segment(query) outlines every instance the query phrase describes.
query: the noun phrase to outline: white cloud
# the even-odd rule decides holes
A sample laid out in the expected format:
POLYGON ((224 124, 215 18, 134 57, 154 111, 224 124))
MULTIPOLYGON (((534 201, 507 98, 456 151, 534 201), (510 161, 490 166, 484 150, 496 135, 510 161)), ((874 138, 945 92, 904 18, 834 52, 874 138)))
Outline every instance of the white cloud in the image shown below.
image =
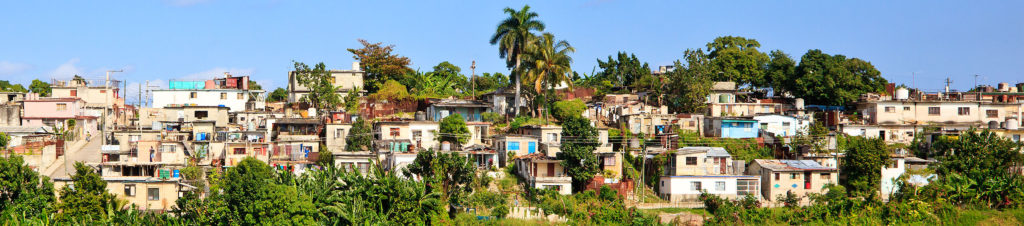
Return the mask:
POLYGON ((209 2, 212 0, 165 0, 166 3, 175 6, 182 7, 186 7, 195 5, 203 3, 209 2))
POLYGON ((79 62, 79 58, 74 58, 60 65, 55 69, 48 74, 49 77, 54 78, 60 78, 64 79, 73 77, 74 75, 78 75, 85 76, 83 69, 75 65, 79 62))
POLYGON ((32 66, 28 64, 5 61, 0 61, 0 75, 10 75, 20 73, 25 71, 29 69, 31 69, 32 66))
POLYGON ((217 67, 208 70, 187 75, 178 79, 185 80, 206 80, 216 78, 224 77, 224 73, 227 72, 234 76, 245 76, 252 75, 255 69, 249 68, 235 68, 217 67))

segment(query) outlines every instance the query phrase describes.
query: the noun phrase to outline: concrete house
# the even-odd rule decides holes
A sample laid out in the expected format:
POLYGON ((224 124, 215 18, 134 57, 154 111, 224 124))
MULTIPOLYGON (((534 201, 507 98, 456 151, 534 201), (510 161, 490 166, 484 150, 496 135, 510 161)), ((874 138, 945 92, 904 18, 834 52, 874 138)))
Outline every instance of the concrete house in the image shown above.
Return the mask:
POLYGON ((761 180, 761 189, 762 195, 766 200, 777 201, 777 198, 784 195, 789 192, 801 198, 801 203, 804 204, 810 203, 806 194, 822 194, 828 191, 824 189, 827 184, 838 184, 838 170, 835 168, 825 167, 811 160, 789 160, 755 159, 746 171, 748 175, 760 176, 761 180))
MULTIPOLYGON (((442 148, 438 140, 439 126, 439 122, 429 121, 379 121, 374 123, 373 129, 377 146, 381 151, 390 152, 406 152, 410 150, 424 150, 428 149, 441 150, 442 148)), ((450 146, 448 150, 452 150, 450 146)))
POLYGON ((552 189, 557 191, 561 194, 567 195, 572 193, 572 179, 566 173, 561 164, 561 160, 538 153, 518 157, 514 160, 517 171, 516 173, 526 180, 527 185, 534 188, 543 189, 552 189))
MULTIPOLYGON (((365 73, 360 66, 358 62, 352 62, 352 70, 329 70, 328 72, 331 77, 330 79, 333 84, 338 90, 337 92, 342 98, 348 95, 348 92, 355 89, 361 89, 364 85, 364 77, 365 73)), ((288 92, 288 102, 291 103, 299 102, 302 98, 310 93, 310 89, 300 84, 297 78, 298 73, 295 71, 289 71, 288 78, 288 84, 287 88, 288 92)))
POLYGON ((287 167, 297 174, 301 174, 308 166, 314 162, 319 153, 321 125, 321 121, 317 119, 305 118, 284 118, 275 120, 272 129, 272 136, 273 146, 269 164, 282 167, 287 167))
POLYGON ((704 126, 704 135, 708 137, 733 138, 757 138, 759 135, 759 130, 758 121, 752 119, 740 118, 719 118, 706 118, 704 126))
MULTIPOLYGON (((97 117, 97 121, 102 122, 113 122, 109 125, 117 126, 127 124, 127 116, 121 113, 125 107, 124 100, 120 93, 121 81, 117 80, 88 80, 84 79, 78 80, 73 79, 67 81, 55 79, 51 81, 51 98, 77 98, 83 100, 85 104, 86 115, 97 117)), ((38 94, 28 94, 37 96, 38 98, 38 94)))
POLYGON ((776 136, 780 136, 785 137, 794 136, 799 133, 808 134, 808 130, 812 122, 811 116, 794 116, 774 114, 769 115, 762 115, 754 116, 753 119, 757 121, 759 126, 759 129, 766 132, 771 133, 776 136))
POLYGON ((64 128, 69 120, 74 119, 76 122, 75 134, 78 136, 74 139, 80 139, 90 135, 94 136, 98 136, 99 125, 96 116, 91 116, 86 114, 85 102, 78 98, 40 98, 34 95, 30 95, 27 99, 23 101, 24 110, 21 121, 21 125, 28 126, 46 126, 55 128, 59 127, 64 128))
POLYGON ((743 161, 733 161, 730 154, 722 147, 686 147, 667 152, 668 158, 665 174, 659 179, 659 196, 671 202, 690 202, 697 201, 702 192, 718 195, 722 197, 731 199, 751 195, 761 197, 759 189, 761 178, 743 174, 743 161))
POLYGON ((483 121, 481 114, 490 111, 491 106, 484 102, 472 100, 452 99, 431 99, 426 112, 426 119, 432 121, 439 122, 444 118, 450 115, 457 114, 463 117, 464 121, 469 122, 479 122, 483 121))
POLYGON ((495 137, 494 144, 498 153, 499 163, 499 167, 506 167, 505 161, 511 161, 510 157, 519 156, 525 156, 531 154, 539 153, 538 148, 539 139, 534 137, 510 134, 495 137))
POLYGON ((761 114, 780 114, 793 111, 800 111, 803 107, 803 100, 798 98, 791 100, 778 98, 774 99, 746 99, 740 98, 750 93, 737 91, 736 82, 715 82, 712 87, 711 91, 707 98, 709 116, 716 117, 741 116, 751 116, 761 114))
POLYGON ((562 139, 561 135, 562 131, 562 127, 558 125, 527 125, 519 128, 514 134, 537 138, 539 139, 539 144, 538 151, 544 153, 550 157, 556 157, 560 150, 562 139))

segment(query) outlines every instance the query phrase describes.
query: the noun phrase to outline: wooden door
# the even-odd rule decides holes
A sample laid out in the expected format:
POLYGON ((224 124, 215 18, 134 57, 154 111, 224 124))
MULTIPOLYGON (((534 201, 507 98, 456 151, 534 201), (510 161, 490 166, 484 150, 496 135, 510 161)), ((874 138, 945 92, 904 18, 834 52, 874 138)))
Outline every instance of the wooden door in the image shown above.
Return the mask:
POLYGON ((555 163, 549 163, 547 169, 547 173, 548 177, 554 177, 555 173, 555 163))

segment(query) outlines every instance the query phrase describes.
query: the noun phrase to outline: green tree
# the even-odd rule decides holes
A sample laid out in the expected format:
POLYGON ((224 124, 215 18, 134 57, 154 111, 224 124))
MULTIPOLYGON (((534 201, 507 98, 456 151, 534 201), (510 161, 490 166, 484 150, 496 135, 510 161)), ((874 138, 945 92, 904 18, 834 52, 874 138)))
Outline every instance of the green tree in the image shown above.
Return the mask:
POLYGON ((452 152, 446 153, 435 152, 431 150, 418 152, 416 159, 403 171, 406 176, 410 177, 414 175, 418 176, 427 184, 428 192, 440 192, 443 200, 447 201, 449 206, 449 216, 453 218, 460 206, 466 205, 467 195, 474 189, 469 185, 473 182, 476 175, 476 168, 473 163, 463 156, 457 153, 452 152))
POLYGON ((89 216, 95 219, 107 218, 107 208, 120 209, 122 206, 117 206, 117 202, 115 196, 107 192, 107 182, 92 168, 80 162, 75 162, 74 167, 76 172, 71 177, 72 183, 64 187, 59 190, 61 201, 57 206, 60 211, 58 218, 63 219, 69 219, 78 217, 89 216))
POLYGON ((561 123, 563 128, 561 136, 564 141, 561 144, 561 154, 558 158, 562 160, 561 164, 572 179, 573 189, 577 191, 582 191, 586 183, 591 180, 594 176, 600 172, 597 158, 594 152, 597 145, 597 130, 591 126, 589 120, 580 116, 569 118, 561 123))
POLYGON ((23 85, 10 83, 9 81, 4 80, 0 80, 0 91, 7 92, 20 92, 24 93, 29 91, 22 86, 23 85))
POLYGON ((320 145, 319 147, 318 158, 316 164, 316 165, 327 168, 334 168, 335 166, 335 162, 333 152, 326 147, 326 145, 320 145))
POLYGON ((673 71, 667 74, 670 81, 667 102, 672 111, 691 113, 700 113, 706 111, 706 99, 710 92, 712 81, 710 78, 712 68, 706 55, 700 50, 687 50, 684 55, 687 64, 685 65, 678 61, 675 62, 673 71))
POLYGON ((869 139, 861 137, 851 137, 848 141, 844 159, 840 169, 846 178, 841 181, 843 187, 847 188, 850 195, 871 198, 876 198, 880 190, 881 176, 881 169, 890 162, 888 148, 882 139, 869 139))
MULTIPOLYGON (((394 45, 384 45, 380 42, 376 43, 371 43, 362 39, 357 39, 363 47, 358 49, 346 49, 353 54, 354 59, 360 61, 360 65, 365 73, 364 78, 364 89, 371 93, 376 93, 386 81, 391 80, 401 81, 403 76, 412 71, 408 66, 412 63, 409 58, 392 53, 394 49, 394 45)), ((408 86, 410 84, 403 84, 408 86)))
POLYGON ((552 109, 552 114, 556 119, 560 121, 564 121, 570 118, 575 117, 582 117, 582 114, 587 108, 586 104, 580 100, 569 100, 567 101, 559 101, 554 103, 552 109))
POLYGON ((470 132, 466 124, 462 115, 458 114, 451 114, 441 120, 439 127, 440 131, 439 139, 443 142, 445 141, 453 143, 455 147, 460 147, 464 144, 468 142, 470 136, 470 132))
POLYGON ((235 224, 251 225, 262 224, 294 224, 309 225, 314 222, 315 208, 308 197, 299 194, 295 187, 273 183, 277 175, 269 165, 251 157, 247 157, 234 167, 228 168, 219 185, 220 191, 213 191, 209 198, 210 205, 214 222, 207 223, 224 222, 231 222, 235 224))
POLYGON ((51 96, 52 90, 51 85, 38 79, 34 79, 30 85, 29 88, 33 93, 37 93, 41 96, 43 97, 47 97, 51 96))
POLYGON ((641 79, 651 77, 651 70, 648 64, 639 60, 635 55, 624 52, 618 52, 615 58, 609 55, 606 61, 598 60, 598 67, 602 70, 592 76, 596 79, 590 80, 591 84, 606 81, 610 81, 612 85, 626 87, 635 91, 649 87, 647 86, 636 86, 641 79))
POLYGON ((16 155, 6 158, 0 158, 0 214, 6 215, 17 214, 25 214, 30 217, 42 214, 52 213, 55 207, 55 193, 53 184, 48 177, 40 175, 26 164, 21 156, 16 155))
POLYGON ((396 81, 392 80, 388 80, 383 84, 381 89, 377 92, 368 96, 372 98, 382 100, 402 100, 407 99, 411 97, 406 86, 396 81))
POLYGON ((369 123, 365 121, 362 117, 359 117, 353 125, 346 137, 346 146, 345 150, 350 152, 363 151, 371 151, 373 138, 371 129, 369 123))
POLYGON ((506 66, 512 70, 512 76, 515 81, 515 89, 514 114, 519 115, 521 100, 521 80, 524 72, 520 66, 524 61, 524 56, 531 41, 535 36, 534 31, 541 32, 545 29, 545 24, 537 19, 538 14, 534 12, 529 11, 530 7, 525 4, 522 9, 518 10, 508 7, 503 10, 508 16, 498 24, 495 32, 489 41, 491 45, 498 45, 499 55, 500 58, 506 59, 506 66))
POLYGON ((349 90, 344 98, 344 102, 343 103, 345 111, 349 113, 358 113, 360 108, 360 101, 361 89, 357 87, 357 88, 349 90))
POLYGON ((475 77, 473 81, 478 95, 484 93, 494 91, 500 88, 507 87, 509 86, 509 81, 508 77, 503 74, 499 72, 495 73, 485 73, 480 76, 475 77))
POLYGON ((249 89, 252 90, 263 90, 261 85, 259 85, 256 81, 250 80, 248 82, 249 89))
POLYGON ((330 110, 341 103, 340 95, 337 94, 338 89, 333 84, 334 79, 331 74, 326 68, 326 65, 322 62, 317 64, 312 68, 302 62, 294 62, 294 69, 298 83, 311 91, 301 99, 309 104, 313 107, 321 111, 326 111, 330 110))
POLYGON ((872 92, 883 92, 888 81, 881 77, 880 73, 871 63, 855 58, 848 58, 842 55, 831 55, 824 53, 820 50, 814 49, 807 52, 801 59, 800 64, 795 68, 796 74, 782 83, 790 85, 783 90, 789 91, 794 96, 801 97, 813 104, 838 105, 848 105, 854 103, 861 94, 872 92))
POLYGON ((791 86, 787 82, 791 81, 791 77, 795 76, 796 72, 796 62, 788 55, 780 50, 773 50, 769 55, 770 60, 767 65, 765 78, 771 82, 770 86, 772 87, 774 95, 781 95, 788 92, 791 86))
POLYGON ((0 133, 0 151, 6 151, 6 149, 9 143, 11 138, 10 137, 8 134, 1 132, 0 133))
POLYGON ((1019 143, 1006 139, 991 131, 971 129, 962 133, 958 138, 943 137, 934 143, 933 147, 938 153, 938 166, 937 171, 940 175, 955 174, 962 174, 977 181, 983 181, 989 178, 1007 177, 1009 173, 1005 170, 1024 163, 1024 154, 1020 153, 1021 147, 1019 143))
POLYGON ((277 102, 286 101, 288 97, 288 92, 286 89, 282 88, 279 87, 272 91, 268 96, 266 100, 268 102, 277 102))
POLYGON ((764 53, 756 49, 760 47, 760 43, 753 39, 735 36, 718 37, 706 45, 710 62, 711 66, 715 72, 711 74, 714 81, 734 81, 740 84, 748 84, 755 87, 766 87, 771 85, 769 81, 764 78, 764 65, 769 61, 769 57, 764 53))

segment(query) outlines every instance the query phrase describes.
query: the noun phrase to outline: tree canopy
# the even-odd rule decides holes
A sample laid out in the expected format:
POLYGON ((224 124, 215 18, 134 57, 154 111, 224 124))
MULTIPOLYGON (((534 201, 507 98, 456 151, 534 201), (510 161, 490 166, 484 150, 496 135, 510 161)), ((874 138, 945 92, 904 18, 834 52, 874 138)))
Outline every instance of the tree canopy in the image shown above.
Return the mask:
POLYGON ((597 130, 591 126, 589 120, 580 116, 575 117, 571 117, 561 123, 563 128, 561 135, 563 140, 561 143, 561 152, 558 158, 562 160, 561 164, 572 179, 573 190, 582 191, 585 186, 600 170, 597 157, 594 153, 597 143, 597 130))
POLYGON ((52 88, 50 84, 42 81, 38 79, 34 79, 28 88, 32 91, 31 92, 40 94, 41 97, 47 97, 51 96, 52 90, 52 88))
POLYGON ((888 148, 882 139, 869 139, 861 137, 850 137, 847 143, 847 147, 841 168, 842 172, 847 178, 841 181, 844 187, 848 189, 850 195, 865 197, 876 197, 880 189, 881 177, 881 169, 889 164, 890 159, 888 148))
POLYGON ((668 85, 667 97, 666 101, 669 108, 676 112, 697 113, 703 113, 706 109, 706 99, 710 92, 712 84, 711 74, 713 70, 708 58, 700 49, 696 50, 687 50, 684 55, 686 61, 685 65, 678 61, 674 63, 674 70, 668 73, 668 77, 671 82, 668 85))
POLYGON ((65 219, 84 216, 90 216, 94 218, 102 218, 106 217, 108 208, 115 209, 120 209, 115 196, 107 192, 107 182, 91 167, 79 162, 74 163, 75 173, 71 176, 72 186, 66 186, 60 189, 60 197, 66 197, 58 204, 58 208, 61 212, 58 218, 65 219))
POLYGON ((353 124, 346 137, 346 146, 345 150, 350 152, 365 151, 371 151, 373 138, 372 131, 370 123, 366 121, 360 116, 353 124))
POLYGON ((277 175, 269 165, 251 157, 247 157, 235 166, 227 169, 218 187, 220 191, 211 190, 212 194, 208 198, 210 209, 214 222, 233 222, 239 224, 253 225, 260 224, 298 224, 305 225, 314 224, 315 209, 309 197, 299 194, 295 187, 273 182, 277 175))
POLYGON ((340 95, 337 94, 338 88, 333 85, 334 78, 326 68, 326 66, 322 61, 311 68, 306 64, 299 62, 293 62, 297 80, 299 84, 308 88, 310 92, 306 95, 302 97, 303 101, 308 103, 315 108, 319 110, 329 110, 334 108, 341 103, 340 95))
POLYGON ((392 53, 394 50, 395 45, 384 45, 382 42, 372 43, 362 39, 358 39, 363 48, 355 49, 349 48, 348 51, 353 54, 354 59, 360 61, 360 66, 365 71, 364 82, 364 89, 371 93, 377 92, 387 80, 400 80, 406 74, 413 71, 407 67, 412 63, 409 58, 392 53))
POLYGON ((464 120, 463 116, 456 114, 451 114, 441 120, 439 127, 440 127, 440 134, 439 139, 443 142, 445 141, 453 143, 455 147, 461 147, 461 145, 466 144, 469 140, 470 132, 464 120))
POLYGON ((270 93, 266 99, 267 102, 276 102, 287 101, 288 96, 288 92, 286 89, 278 87, 270 93))
MULTIPOLYGON (((872 92, 883 92, 885 86, 888 82, 871 63, 857 58, 848 58, 842 55, 831 55, 824 53, 820 50, 814 49, 803 55, 798 66, 794 69, 794 73, 784 77, 781 81, 775 83, 782 85, 775 90, 784 90, 789 92, 794 96, 804 98, 808 103, 841 106, 852 104, 858 99, 861 94, 872 92)), ((788 71, 788 62, 781 57, 785 54, 773 54, 773 66, 777 66, 773 72, 780 75, 788 71)))

